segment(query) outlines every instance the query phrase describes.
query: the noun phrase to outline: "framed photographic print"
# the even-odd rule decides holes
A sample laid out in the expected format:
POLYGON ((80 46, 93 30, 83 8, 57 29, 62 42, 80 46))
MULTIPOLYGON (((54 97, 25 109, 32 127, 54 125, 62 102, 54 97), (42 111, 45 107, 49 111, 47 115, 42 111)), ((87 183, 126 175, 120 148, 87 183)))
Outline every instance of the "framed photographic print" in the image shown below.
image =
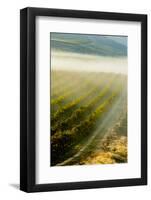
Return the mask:
POLYGON ((20 189, 27 192, 33 192, 61 190, 128 186, 137 185, 147 185, 147 16, 142 14, 133 14, 85 11, 55 9, 39 8, 26 8, 21 10, 20 15, 20 119, 20 189))

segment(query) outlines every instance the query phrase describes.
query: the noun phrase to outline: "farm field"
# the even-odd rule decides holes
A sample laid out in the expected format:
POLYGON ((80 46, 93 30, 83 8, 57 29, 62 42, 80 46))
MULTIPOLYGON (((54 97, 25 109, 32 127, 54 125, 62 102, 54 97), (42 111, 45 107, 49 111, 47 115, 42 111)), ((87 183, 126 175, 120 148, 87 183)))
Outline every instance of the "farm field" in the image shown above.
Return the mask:
POLYGON ((127 75, 116 73, 94 72, 83 71, 51 70, 51 111, 50 109, 51 116, 51 136, 50 140, 51 144, 50 155, 50 165, 53 166, 76 165, 91 164, 104 164, 123 163, 127 162, 127 75))

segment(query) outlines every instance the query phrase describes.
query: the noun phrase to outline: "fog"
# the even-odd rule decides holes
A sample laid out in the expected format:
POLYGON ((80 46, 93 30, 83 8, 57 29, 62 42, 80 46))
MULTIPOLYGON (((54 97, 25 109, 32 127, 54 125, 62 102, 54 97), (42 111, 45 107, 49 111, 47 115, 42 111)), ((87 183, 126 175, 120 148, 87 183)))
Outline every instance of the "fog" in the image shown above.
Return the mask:
POLYGON ((127 57, 115 57, 101 56, 82 54, 74 53, 51 50, 51 69, 56 70, 60 70, 79 71, 87 71, 92 72, 90 71, 97 72, 111 72, 118 73, 127 74, 128 64, 127 57))

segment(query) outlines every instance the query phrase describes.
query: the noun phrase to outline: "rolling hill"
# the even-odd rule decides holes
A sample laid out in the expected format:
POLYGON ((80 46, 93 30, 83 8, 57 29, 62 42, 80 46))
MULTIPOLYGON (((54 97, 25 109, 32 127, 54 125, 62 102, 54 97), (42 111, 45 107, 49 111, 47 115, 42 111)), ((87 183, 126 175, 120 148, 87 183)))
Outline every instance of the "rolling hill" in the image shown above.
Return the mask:
POLYGON ((114 36, 94 35, 78 34, 58 33, 51 33, 50 36, 51 34, 50 40, 51 38, 51 47, 53 50, 57 50, 61 51, 77 53, 86 54, 96 55, 105 56, 114 56, 112 57, 123 56, 123 57, 127 56, 127 37, 125 36, 120 37, 118 36, 114 36))

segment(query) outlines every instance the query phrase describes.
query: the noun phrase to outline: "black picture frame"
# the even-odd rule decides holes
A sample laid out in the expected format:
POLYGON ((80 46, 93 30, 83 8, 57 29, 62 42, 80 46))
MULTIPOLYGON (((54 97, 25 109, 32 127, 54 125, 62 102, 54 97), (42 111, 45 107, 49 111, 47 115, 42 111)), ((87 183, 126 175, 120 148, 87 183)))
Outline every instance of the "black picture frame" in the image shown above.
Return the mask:
POLYGON ((40 192, 49 191, 81 189, 97 188, 114 187, 143 185, 147 185, 147 15, 139 14, 112 13, 110 12, 100 12, 77 10, 50 9, 46 8, 35 8, 29 7, 27 8, 21 9, 20 14, 20 190, 27 192, 40 192), (35 90, 36 86, 35 83, 36 78, 35 71, 36 73, 35 56, 36 58, 35 51, 35 20, 37 16, 47 16, 75 18, 92 19, 115 20, 135 22, 141 22, 141 156, 141 178, 124 179, 116 180, 102 180, 98 181, 78 182, 64 183, 36 184, 35 179, 36 166, 35 159, 35 152, 36 154, 35 145, 36 145, 35 140, 36 135, 35 131, 35 112, 36 110, 35 105, 36 99, 35 90))

